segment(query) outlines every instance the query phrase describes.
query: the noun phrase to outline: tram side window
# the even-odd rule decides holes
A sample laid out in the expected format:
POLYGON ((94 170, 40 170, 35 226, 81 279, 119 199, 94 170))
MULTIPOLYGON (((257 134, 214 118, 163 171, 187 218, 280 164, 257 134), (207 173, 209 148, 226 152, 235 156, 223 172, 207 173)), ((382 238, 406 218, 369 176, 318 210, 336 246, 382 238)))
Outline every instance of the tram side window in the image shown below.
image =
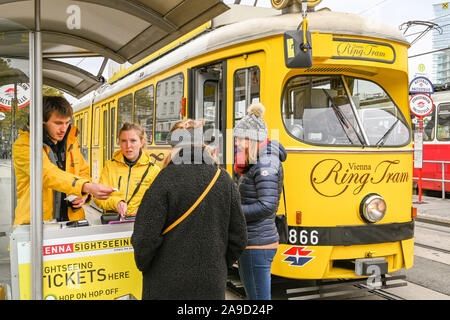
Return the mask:
POLYGON ((215 129, 215 125, 217 117, 216 113, 218 104, 218 97, 217 93, 218 89, 218 80, 208 80, 204 82, 203 89, 203 116, 205 120, 205 127, 215 129))
POLYGON ((82 144, 83 146, 87 146, 88 144, 88 137, 89 119, 88 112, 84 112, 84 117, 85 121, 83 128, 83 135, 82 144))
POLYGON ((234 75, 234 120, 235 122, 241 119, 246 113, 247 108, 253 103, 260 101, 260 71, 258 66, 253 66, 251 67, 237 70, 234 75))
POLYGON ((440 104, 438 108, 437 129, 437 136, 438 140, 443 141, 450 141, 450 103, 445 103, 447 104, 440 104))
POLYGON ((154 85, 149 86, 144 88, 136 91, 134 99, 134 108, 135 106, 134 115, 134 122, 139 123, 144 129, 147 135, 148 144, 151 144, 153 140, 153 121, 154 99, 154 85))
POLYGON ((93 144, 96 146, 100 145, 99 144, 99 139, 100 121, 100 107, 96 107, 94 114, 94 131, 93 144))
POLYGON ((120 130, 125 122, 131 122, 132 120, 132 112, 133 96, 131 93, 118 99, 117 112, 117 126, 118 130, 120 130))
POLYGON ((178 74, 169 78, 159 81, 156 86, 155 122, 155 144, 165 144, 168 132, 171 128, 178 120, 182 119, 181 112, 181 103, 184 92, 184 79, 183 74, 178 74), (169 88, 169 83, 170 85, 170 91, 169 88))
POLYGON ((79 116, 76 121, 76 126, 78 130, 77 140, 79 145, 81 146, 82 144, 83 126, 83 118, 80 116, 79 116))
MULTIPOLYGON (((429 115, 423 118, 423 141, 433 141, 435 137, 435 109, 433 109, 432 113, 429 115)), ((413 132, 418 132, 420 126, 418 118, 411 114, 411 118, 412 128, 413 132)))
POLYGON ((110 150, 110 157, 111 159, 114 153, 114 148, 116 132, 116 128, 115 126, 116 120, 115 122, 116 114, 116 108, 114 107, 113 106, 110 110, 110 127, 111 131, 110 150))

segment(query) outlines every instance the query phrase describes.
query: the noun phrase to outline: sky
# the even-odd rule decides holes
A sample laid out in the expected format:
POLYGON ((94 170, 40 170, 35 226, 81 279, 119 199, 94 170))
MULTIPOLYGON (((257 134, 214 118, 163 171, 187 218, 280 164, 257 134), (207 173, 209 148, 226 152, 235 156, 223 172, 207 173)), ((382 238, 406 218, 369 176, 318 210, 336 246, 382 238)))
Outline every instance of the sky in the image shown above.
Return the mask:
MULTIPOLYGON (((439 17, 434 17, 432 5, 447 2, 443 0, 323 0, 316 8, 316 10, 326 7, 334 11, 354 13, 390 24, 397 27, 408 21, 418 20, 427 21, 431 20, 436 23, 440 24, 439 17)), ((431 78, 432 64, 432 53, 409 59, 409 65, 410 81, 419 72, 418 67, 422 63, 425 67, 424 75, 431 78)), ((408 56, 411 56, 431 51, 432 41, 432 33, 430 30, 426 35, 411 46, 408 52, 408 56)), ((70 62, 96 75, 100 67, 102 60, 99 58, 86 58, 84 59, 74 59, 70 62)), ((424 30, 424 26, 410 27, 406 34, 407 41, 413 41, 417 35, 410 35, 424 30)), ((270 0, 256 0, 256 7, 271 7, 270 0)), ((255 0, 241 0, 241 5, 253 5, 255 0)), ((79 101, 69 95, 65 95, 73 103, 79 101)), ((227 4, 233 4, 235 0, 222 0, 227 4)), ((108 73, 106 67, 103 76, 107 79, 108 73)))

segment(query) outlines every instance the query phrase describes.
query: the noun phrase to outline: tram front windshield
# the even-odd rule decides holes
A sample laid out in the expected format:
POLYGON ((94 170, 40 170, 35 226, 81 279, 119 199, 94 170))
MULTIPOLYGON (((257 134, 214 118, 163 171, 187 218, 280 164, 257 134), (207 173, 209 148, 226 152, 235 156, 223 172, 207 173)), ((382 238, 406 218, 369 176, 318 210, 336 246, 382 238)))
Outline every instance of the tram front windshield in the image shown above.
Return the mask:
POLYGON ((286 84, 283 96, 282 113, 285 127, 291 136, 305 143, 316 145, 351 146, 399 146, 406 145, 410 140, 410 132, 407 122, 396 105, 381 87, 374 82, 350 77, 323 75, 325 76, 297 76, 290 79, 286 84))

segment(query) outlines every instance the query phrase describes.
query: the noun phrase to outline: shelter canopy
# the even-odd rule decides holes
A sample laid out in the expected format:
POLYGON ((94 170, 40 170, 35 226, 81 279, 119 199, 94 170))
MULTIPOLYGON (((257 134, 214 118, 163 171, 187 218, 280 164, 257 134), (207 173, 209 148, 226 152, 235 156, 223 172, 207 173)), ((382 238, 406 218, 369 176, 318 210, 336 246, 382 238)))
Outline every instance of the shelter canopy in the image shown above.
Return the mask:
MULTIPOLYGON (((62 90, 76 97, 80 98, 99 87, 105 81, 101 75, 108 59, 121 63, 128 61, 133 64, 225 11, 229 8, 219 0, 82 0, 41 0, 41 21, 43 68, 43 83, 62 90), (94 57, 94 56, 106 58, 97 76, 73 65, 55 60, 63 58, 94 57)), ((28 32, 34 29, 34 0, 0 0, 0 51, 3 58, 28 59, 28 32)))

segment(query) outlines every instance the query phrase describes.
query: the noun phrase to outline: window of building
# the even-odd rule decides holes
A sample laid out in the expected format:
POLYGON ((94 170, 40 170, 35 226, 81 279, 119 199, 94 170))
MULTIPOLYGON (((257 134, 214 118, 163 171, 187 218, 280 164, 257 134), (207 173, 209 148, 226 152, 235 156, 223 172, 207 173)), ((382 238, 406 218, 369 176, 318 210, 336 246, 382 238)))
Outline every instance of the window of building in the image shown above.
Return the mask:
POLYGON ((131 93, 118 99, 117 112, 117 126, 118 130, 120 130, 125 122, 131 122, 132 120, 132 110, 133 100, 133 96, 131 93))
POLYGON ((183 97, 184 87, 184 77, 181 73, 169 78, 159 81, 156 87, 155 123, 155 143, 160 144, 165 144, 168 132, 171 128, 178 120, 182 119, 181 112, 181 102, 183 97), (173 83, 175 87, 173 91, 168 90, 169 83, 173 83))
POLYGON ((142 126, 146 132, 148 144, 151 144, 153 140, 153 122, 154 100, 154 86, 150 85, 135 92, 134 103, 135 110, 134 111, 134 121, 142 126))

